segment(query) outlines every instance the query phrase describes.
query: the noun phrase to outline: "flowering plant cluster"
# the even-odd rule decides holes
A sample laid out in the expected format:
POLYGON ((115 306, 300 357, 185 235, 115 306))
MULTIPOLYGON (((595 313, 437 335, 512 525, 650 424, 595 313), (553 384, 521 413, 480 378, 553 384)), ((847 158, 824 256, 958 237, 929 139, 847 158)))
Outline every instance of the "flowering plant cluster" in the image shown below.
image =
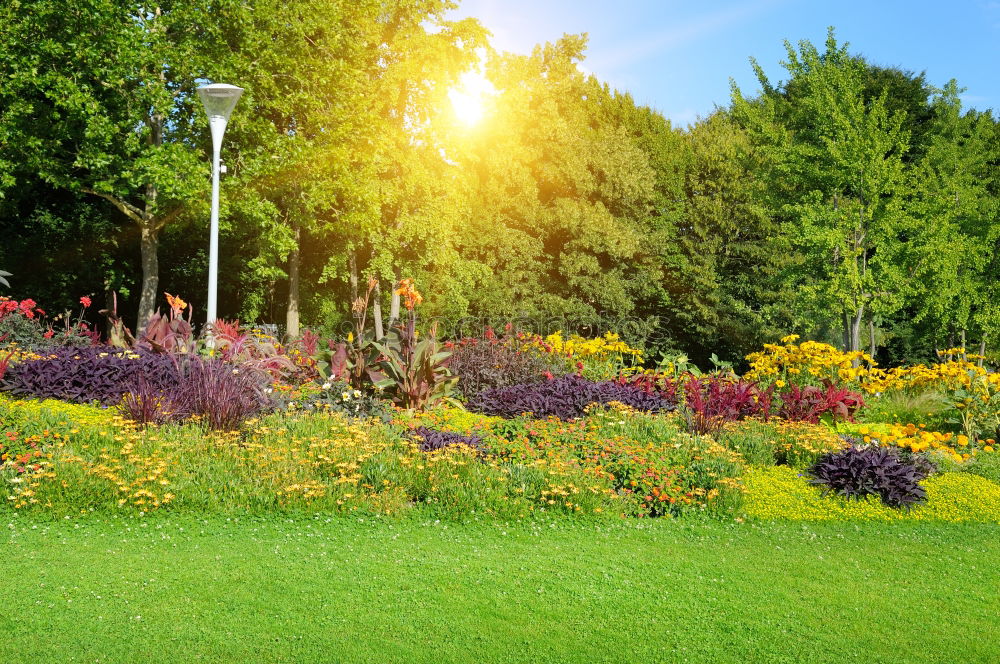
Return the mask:
POLYGON ((562 330, 544 337, 522 333, 519 336, 523 344, 523 348, 559 359, 564 365, 566 373, 575 373, 594 380, 610 380, 619 376, 622 372, 641 365, 643 361, 643 354, 641 350, 630 346, 619 338, 618 333, 608 332, 599 337, 587 338, 575 334, 564 338, 562 330))
POLYGON ((775 383, 779 389, 790 381, 803 385, 820 385, 824 379, 834 383, 857 383, 860 376, 866 375, 876 364, 870 356, 860 351, 849 352, 841 351, 828 344, 809 340, 797 343, 799 336, 793 334, 782 338, 780 344, 765 344, 763 351, 752 353, 746 357, 750 364, 750 370, 744 375, 747 379, 775 383))
POLYGON ((981 453, 993 453, 997 450, 995 439, 977 440, 964 434, 960 434, 927 430, 924 425, 910 424, 875 425, 865 424, 841 429, 859 436, 865 444, 875 444, 904 449, 914 453, 921 453, 951 461, 960 464, 969 460, 981 453))
MULTIPOLYGON (((651 370, 641 369, 642 355, 611 332, 595 339, 557 333, 547 337, 489 330, 482 337, 439 342, 433 326, 419 334, 416 309, 422 299, 411 279, 394 288, 409 315, 385 334, 366 317, 378 284, 371 279, 367 296, 355 300, 356 335, 338 343, 308 331, 287 342, 235 322, 216 321, 209 341, 194 334, 191 306, 167 293, 167 313, 155 316, 135 340, 126 331, 109 335, 115 346, 89 346, 94 338, 67 326, 87 347, 6 344, 0 358, 0 481, 8 506, 17 509, 214 509, 359 511, 392 514, 414 509, 463 518, 475 512, 513 520, 543 513, 663 517, 699 512, 735 516, 744 498, 743 474, 770 478, 790 492, 788 476, 760 468, 814 468, 813 476, 901 507, 928 498, 913 514, 937 513, 935 486, 959 486, 923 473, 933 465, 945 475, 979 473, 985 495, 991 495, 1000 422, 1000 378, 953 348, 936 364, 882 370, 865 353, 843 353, 827 345, 788 337, 751 357, 751 371, 743 378, 713 356, 714 371, 703 373, 679 355, 651 370), (881 404, 879 390, 905 395, 936 391, 952 415, 929 429, 924 424, 853 423, 858 413, 871 417, 866 400, 881 404)), ((4 300, 3 319, 37 326, 44 315, 33 302, 4 300)), ((776 514, 751 494, 746 513, 776 514)), ((807 476, 796 476, 796 491, 813 491, 807 476)), ((92 302, 84 296, 80 321, 92 302)))
POLYGON ((12 315, 19 315, 30 320, 35 319, 36 315, 40 316, 44 316, 45 312, 41 309, 37 307, 37 303, 33 300, 29 298, 20 301, 14 300, 6 296, 0 296, 0 320, 12 315))
POLYGON ((790 383, 821 385, 823 381, 850 386, 870 394, 883 393, 895 390, 912 390, 935 389, 952 390, 969 387, 976 379, 982 379, 995 386, 1000 386, 1000 374, 989 372, 977 363, 982 357, 967 353, 961 347, 937 351, 942 361, 929 365, 919 364, 883 369, 867 354, 861 351, 843 352, 828 344, 812 341, 797 343, 798 335, 790 335, 783 338, 780 344, 765 344, 764 350, 747 356, 750 366, 745 378, 775 384, 779 389, 790 383))
POLYGON ((37 306, 35 300, 29 298, 19 301, 0 295, 0 345, 15 343, 24 348, 38 349, 58 345, 86 346, 99 343, 101 335, 84 320, 85 311, 91 306, 91 300, 87 295, 80 298, 81 309, 75 321, 68 311, 47 320, 45 311, 37 306), (61 329, 57 330, 55 324, 61 322, 61 329))
POLYGON ((555 418, 505 420, 493 417, 477 417, 452 409, 411 415, 418 425, 480 438, 485 452, 484 462, 547 467, 555 478, 548 479, 539 491, 543 509, 568 508, 578 512, 580 496, 603 492, 617 503, 614 508, 622 516, 676 516, 691 512, 731 513, 739 505, 741 493, 739 479, 742 456, 708 438, 683 433, 676 418, 644 413, 617 404, 607 407, 593 407, 584 419, 566 421, 555 418), (579 478, 571 484, 557 477, 575 467, 588 481, 583 484, 579 478), (588 485, 596 480, 610 488, 602 490, 588 485))

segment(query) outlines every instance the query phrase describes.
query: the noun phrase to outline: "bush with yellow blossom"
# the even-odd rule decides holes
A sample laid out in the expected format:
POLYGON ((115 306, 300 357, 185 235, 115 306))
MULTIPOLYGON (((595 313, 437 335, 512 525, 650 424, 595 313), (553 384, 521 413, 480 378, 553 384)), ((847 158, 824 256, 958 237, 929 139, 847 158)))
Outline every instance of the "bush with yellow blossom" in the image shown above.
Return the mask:
POLYGON ((591 380, 610 380, 618 377, 623 372, 641 366, 643 362, 643 351, 633 347, 622 340, 618 334, 610 331, 599 337, 587 338, 576 334, 565 336, 561 330, 547 336, 523 334, 519 335, 526 349, 558 358, 564 362, 569 373, 578 373, 591 380))

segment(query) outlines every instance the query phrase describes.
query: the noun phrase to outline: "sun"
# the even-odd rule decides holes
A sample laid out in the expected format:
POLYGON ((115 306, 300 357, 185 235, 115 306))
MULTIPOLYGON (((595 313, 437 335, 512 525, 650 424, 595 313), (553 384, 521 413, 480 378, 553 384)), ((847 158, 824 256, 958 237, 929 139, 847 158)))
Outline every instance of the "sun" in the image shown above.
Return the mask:
POLYGON ((495 93, 495 89, 480 71, 472 70, 462 74, 458 85, 451 89, 448 93, 456 119, 461 123, 469 127, 475 126, 483 120, 485 113, 485 96, 495 93))

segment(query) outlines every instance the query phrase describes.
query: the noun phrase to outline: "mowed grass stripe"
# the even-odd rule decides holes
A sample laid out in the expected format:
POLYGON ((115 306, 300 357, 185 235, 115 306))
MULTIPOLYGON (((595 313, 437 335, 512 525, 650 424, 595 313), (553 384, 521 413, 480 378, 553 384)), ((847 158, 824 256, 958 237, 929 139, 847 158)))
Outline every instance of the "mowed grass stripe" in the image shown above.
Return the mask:
POLYGON ((532 525, 444 524, 346 518, 257 521, 200 520, 162 515, 152 519, 34 523, 17 516, 0 537, 0 586, 4 601, 0 661, 213 662, 990 662, 1000 661, 1000 647, 991 636, 998 629, 1000 528, 986 525, 910 524, 726 524, 718 522, 656 522, 603 525, 566 521, 532 525))

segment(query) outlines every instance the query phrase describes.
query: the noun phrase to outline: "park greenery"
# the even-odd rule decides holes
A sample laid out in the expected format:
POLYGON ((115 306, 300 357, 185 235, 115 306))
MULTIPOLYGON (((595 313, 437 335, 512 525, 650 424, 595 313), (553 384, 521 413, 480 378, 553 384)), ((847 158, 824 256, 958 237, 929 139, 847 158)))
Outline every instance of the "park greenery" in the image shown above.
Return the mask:
POLYGON ((194 87, 209 80, 237 83, 246 89, 231 122, 224 148, 220 314, 227 319, 283 324, 294 338, 302 329, 343 330, 368 279, 377 279, 374 319, 390 328, 400 315, 395 283, 414 277, 426 296, 423 318, 562 321, 534 331, 614 329, 650 351, 683 352, 701 364, 715 355, 734 361, 789 332, 866 352, 886 365, 932 361, 938 349, 965 345, 991 357, 998 334, 998 128, 991 113, 962 108, 960 84, 868 61, 831 33, 825 45, 791 44, 777 77, 753 60, 760 90, 733 89, 731 103, 684 128, 581 71, 587 38, 570 34, 527 55, 496 52, 477 20, 449 21, 444 0, 254 2, 186 0, 169 3, 35 0, 0 7, 0 146, 0 262, 14 298, 30 297, 61 311, 86 292, 105 309, 116 305, 131 329, 142 329, 163 290, 183 293, 204 312, 210 139, 194 87), (462 90, 475 97, 482 117, 470 125, 451 101, 462 90), (470 93, 469 74, 482 83, 470 93))
POLYGON ((997 661, 991 630, 1000 507, 1000 128, 990 112, 962 109, 960 84, 868 61, 829 31, 826 44, 788 43, 780 81, 751 58, 760 90, 733 88, 730 103, 684 128, 584 72, 587 37, 569 34, 526 55, 497 52, 476 19, 450 20, 448 0, 179 0, 169 3, 15 0, 0 5, 0 449, 0 576, 9 603, 0 660, 212 661, 497 661, 997 661), (220 319, 204 324, 210 135, 195 89, 210 80, 244 86, 224 143, 220 319))
POLYGON ((495 52, 477 20, 447 21, 448 2, 222 2, 183 1, 165 7, 95 1, 74 6, 43 0, 5 6, 0 41, 10 74, 0 81, 2 223, 11 227, 1 251, 7 295, 0 295, 0 502, 2 509, 39 515, 117 512, 426 514, 459 522, 477 514, 514 522, 557 514, 589 519, 712 516, 723 519, 1000 521, 1000 373, 995 371, 998 128, 990 113, 962 111, 957 82, 935 90, 918 74, 868 63, 829 33, 825 46, 787 44, 786 79, 777 84, 751 59, 761 89, 754 97, 733 85, 732 103, 684 130, 581 71, 586 37, 568 35, 525 56, 495 52), (235 80, 247 87, 226 151, 226 316, 204 326, 190 297, 203 279, 206 120, 193 93, 200 81, 235 80))
POLYGON ((919 74, 869 63, 830 33, 824 46, 787 44, 786 79, 776 83, 751 59, 761 90, 752 95, 733 85, 731 104, 684 129, 581 71, 587 38, 569 35, 526 56, 495 52, 477 20, 447 21, 449 2, 206 2, 185 0, 169 5, 37 0, 0 9, 0 51, 9 73, 0 80, 0 223, 6 224, 0 304, 0 504, 16 513, 153 512, 429 514, 458 522, 476 514, 517 521, 555 513, 590 518, 668 518, 1000 521, 1000 378, 992 345, 998 326, 997 124, 989 112, 963 111, 956 81, 935 89, 919 74), (247 87, 226 151, 224 317, 204 326, 190 297, 204 278, 206 120, 193 94, 198 83, 219 78, 247 87))

